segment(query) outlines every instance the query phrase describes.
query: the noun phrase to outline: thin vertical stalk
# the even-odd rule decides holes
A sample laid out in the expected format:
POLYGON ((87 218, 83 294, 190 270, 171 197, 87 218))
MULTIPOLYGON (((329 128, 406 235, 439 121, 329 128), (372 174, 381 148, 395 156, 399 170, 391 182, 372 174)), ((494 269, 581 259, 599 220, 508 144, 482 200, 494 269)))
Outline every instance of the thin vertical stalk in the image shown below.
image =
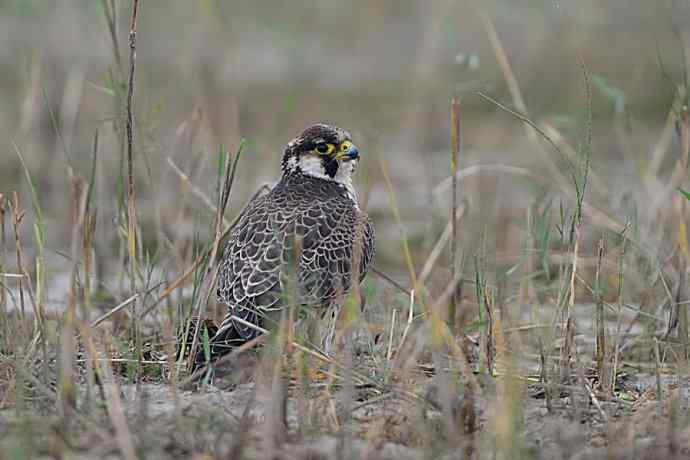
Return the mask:
POLYGON ((10 323, 10 317, 7 308, 7 296, 6 279, 4 275, 7 271, 8 266, 7 251, 7 230, 5 224, 7 198, 0 192, 0 326, 4 340, 0 340, 0 347, 5 347, 8 349, 13 349, 10 344, 12 327, 10 323))
POLYGON ((78 280, 79 264, 79 234, 83 217, 83 182, 80 177, 75 175, 72 179, 73 195, 71 248, 70 252, 72 263, 67 307, 60 336, 60 361, 59 400, 60 404, 59 409, 62 417, 66 424, 70 422, 73 410, 76 406, 76 389, 74 379, 75 358, 74 353, 75 347, 74 334, 76 322, 76 310, 79 294, 78 280))
POLYGON ((487 324, 486 329, 487 333, 485 346, 486 348, 486 356, 487 370, 489 375, 494 376, 496 353, 497 349, 496 344, 497 340, 496 333, 498 330, 495 323, 495 294, 493 289, 490 289, 485 285, 483 290, 484 298, 483 302, 486 310, 486 314, 487 324))
POLYGON ((599 377, 599 384, 601 388, 606 388, 607 377, 605 369, 606 367, 606 337, 604 311, 604 305, 601 282, 601 276, 603 261, 605 254, 605 241, 603 235, 598 242, 597 251, 597 266, 595 276, 595 287, 594 291, 596 306, 596 354, 595 358, 597 365, 597 373, 599 377))
POLYGON ((93 158, 92 162, 91 175, 85 197, 85 202, 84 213, 82 217, 82 249, 84 280, 84 306, 83 317, 88 319, 91 309, 91 276, 95 261, 93 257, 95 253, 94 240, 96 230, 97 218, 97 207, 95 203, 96 170, 98 156, 99 136, 99 132, 97 129, 94 134, 93 145, 93 158))
MULTIPOLYGON (((457 181, 458 157, 460 150, 460 105, 458 100, 454 98, 451 103, 451 159, 452 189, 450 217, 451 225, 451 279, 456 279, 457 275, 457 223, 455 218, 457 210, 457 181)), ((448 305, 448 324, 451 332, 456 333, 456 324, 455 320, 457 304, 459 303, 458 294, 458 289, 455 289, 448 305)))
POLYGON ((133 98, 135 77, 136 59, 136 33, 138 9, 138 0, 133 0, 132 18, 130 28, 129 42, 130 44, 130 63, 128 85, 128 90, 126 104, 126 124, 127 146, 127 191, 128 213, 128 240, 131 284, 133 284, 134 269, 136 254, 136 225, 135 192, 133 154, 134 133, 133 126, 133 98))
MULTIPOLYGON (((480 323, 485 322, 485 314, 488 309, 484 304, 487 300, 486 289, 486 275, 484 271, 484 267, 481 257, 484 256, 484 237, 482 237, 482 241, 480 245, 480 252, 474 256, 475 274, 475 293, 478 309, 478 318, 480 323)), ((480 350, 488 352, 491 347, 487 345, 489 338, 489 334, 488 327, 481 329, 480 338, 480 350)), ((489 360, 489 354, 480 352, 479 355, 478 369, 482 373, 484 364, 489 360)))
POLYGON ((574 225, 574 243, 572 253, 572 267, 570 273, 568 293, 569 292, 568 300, 565 304, 564 313, 565 338, 561 358, 561 378, 562 382, 568 381, 570 374, 570 369, 575 333, 575 325, 572 315, 575 307, 576 289, 576 280, 577 276, 579 252, 580 234, 580 225, 574 225))
MULTIPOLYGON (((136 40, 138 9, 139 0, 133 0, 129 37, 129 48, 130 46, 128 88, 126 103, 127 166, 127 212, 128 272, 131 292, 136 292, 137 252, 137 242, 134 170, 133 151, 134 138, 133 119, 133 102, 136 62, 136 40)), ((141 341, 138 317, 138 300, 132 303, 132 319, 137 359, 137 391, 140 387, 142 366, 141 359, 141 341)))
POLYGON ((661 370, 660 345, 658 339, 654 336, 653 344, 654 362, 655 378, 656 390, 657 394, 656 397, 659 402, 663 401, 663 392, 661 378, 661 370))
POLYGON ((591 88, 588 70, 582 56, 578 54, 579 61, 583 76, 586 100, 586 117, 584 131, 584 140, 580 150, 582 157, 579 164, 574 182, 576 197, 576 209, 570 226, 570 242, 572 246, 572 270, 570 274, 569 297, 565 310, 565 344, 563 349, 562 362, 563 367, 561 375, 564 381, 569 377, 571 356, 575 334, 575 323, 572 316, 575 306, 576 286, 581 230, 583 219, 583 207, 591 163, 592 141, 592 111, 591 88))
MULTIPOLYGON (((13 199, 10 205, 12 224, 14 232, 16 255, 17 271, 20 275, 19 280, 19 297, 20 301, 19 310, 19 322, 17 330, 23 336, 25 324, 24 275, 25 273, 22 260, 22 249, 20 237, 20 226, 25 213, 19 206, 19 200, 17 192, 13 190, 13 199)), ((24 386, 22 372, 15 372, 15 380, 14 384, 16 389, 15 402, 17 416, 21 415, 24 408, 24 399, 22 393, 24 386)), ((24 361, 23 347, 16 347, 14 357, 15 369, 19 369, 22 365, 24 361)))
MULTIPOLYGON (((688 243, 687 218, 687 204, 685 199, 678 195, 674 195, 673 201, 678 228, 677 244, 679 249, 678 260, 678 289, 676 293, 676 305, 672 306, 677 319, 678 326, 677 333, 678 340, 682 348, 682 360, 687 361, 690 356, 690 349, 688 346, 688 336, 690 328, 688 323, 687 290, 687 268, 690 257, 690 251, 688 243)), ((690 132, 688 134, 687 117, 685 117, 682 131, 685 132, 683 142, 690 142, 690 132)), ((687 163, 683 166, 687 172, 687 163)))
MULTIPOLYGON (((13 205, 11 206, 12 214, 12 222, 14 233, 16 253, 17 272, 23 275, 25 272, 22 257, 22 248, 20 236, 20 228, 25 212, 20 209, 18 195, 15 190, 13 193, 13 205)), ((21 323, 23 328, 25 316, 24 282, 23 277, 19 277, 19 291, 20 307, 19 311, 21 323)))
POLYGON ((615 385, 618 367, 621 342, 621 337, 623 302, 623 291, 625 278, 624 273, 624 260, 626 252, 627 243, 628 239, 623 239, 619 256, 618 267, 618 281, 617 304, 617 314, 615 340, 615 344, 613 348, 613 364, 610 377, 609 388, 609 392, 612 393, 615 385))
MULTIPOLYGON (((0 192, 0 278, 6 272, 6 239, 5 216, 6 212, 5 203, 6 197, 0 192)), ((4 286, 4 279, 0 279, 0 305, 0 312, 3 318, 7 318, 6 302, 7 302, 6 292, 4 286)))

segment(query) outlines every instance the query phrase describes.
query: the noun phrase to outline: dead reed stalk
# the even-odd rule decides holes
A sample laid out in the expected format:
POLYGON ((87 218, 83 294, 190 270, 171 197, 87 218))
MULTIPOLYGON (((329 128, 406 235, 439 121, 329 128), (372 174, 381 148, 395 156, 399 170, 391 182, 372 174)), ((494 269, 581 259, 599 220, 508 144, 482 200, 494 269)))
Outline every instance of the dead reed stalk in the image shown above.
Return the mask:
MULTIPOLYGON (((451 158, 452 190, 450 215, 451 231, 451 278, 455 280, 457 273, 457 229, 456 216, 458 207, 457 198, 458 178, 457 180, 458 160, 458 156, 460 152, 461 141, 460 136, 460 104, 458 100, 454 98, 451 103, 451 158)), ((457 333, 456 322, 456 308, 460 301, 458 289, 455 290, 448 304, 448 316, 447 320, 452 333, 457 333)))
POLYGON ((597 265, 595 275, 595 287, 594 291, 596 307, 595 325, 596 331, 596 337, 595 358, 597 365, 597 374, 599 377, 599 388, 603 390, 607 387, 608 377, 606 369, 608 367, 607 358, 606 335, 604 309, 604 303, 602 289, 602 267, 605 254, 605 241, 603 235, 599 240, 597 247, 597 265))
MULTIPOLYGON (((128 268, 130 291, 137 292, 136 276, 137 272, 137 233, 135 187, 134 170, 134 108, 133 103, 136 63, 136 41, 139 0, 133 0, 129 37, 129 71, 126 102, 127 172, 127 231, 128 253, 128 268)), ((132 327, 134 335, 137 358, 137 387, 140 388, 142 370, 141 357, 141 333, 138 318, 139 312, 138 303, 135 299, 132 305, 132 327)))
MULTIPOLYGON (((14 232, 15 247, 17 270, 22 276, 25 272, 22 254, 21 233, 20 229, 22 221, 25 215, 25 211, 20 208, 18 193, 14 190, 13 195, 13 200, 10 204, 12 219, 12 225, 14 232)), ((21 324, 22 322, 23 325, 26 317, 25 309, 24 288, 24 281, 23 277, 19 277, 19 301, 20 307, 19 311, 21 324)))
POLYGON ((6 206, 6 197, 0 192, 0 314, 5 318, 7 318, 7 295, 5 287, 5 280, 1 279, 6 272, 7 258, 6 260, 7 237, 5 224, 6 206))

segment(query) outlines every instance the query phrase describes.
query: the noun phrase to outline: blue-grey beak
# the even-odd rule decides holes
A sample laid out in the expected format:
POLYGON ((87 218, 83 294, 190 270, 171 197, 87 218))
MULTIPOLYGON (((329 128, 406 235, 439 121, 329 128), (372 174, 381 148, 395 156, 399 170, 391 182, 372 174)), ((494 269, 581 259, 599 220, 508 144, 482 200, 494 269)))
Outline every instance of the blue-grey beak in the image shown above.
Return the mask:
POLYGON ((358 159, 359 157, 359 152, 358 148, 354 145, 352 145, 348 150, 347 155, 351 160, 354 159, 358 159))
POLYGON ((349 161, 354 160, 359 158, 359 151, 357 147, 353 143, 349 141, 345 141, 338 147, 338 151, 335 157, 339 161, 349 161))

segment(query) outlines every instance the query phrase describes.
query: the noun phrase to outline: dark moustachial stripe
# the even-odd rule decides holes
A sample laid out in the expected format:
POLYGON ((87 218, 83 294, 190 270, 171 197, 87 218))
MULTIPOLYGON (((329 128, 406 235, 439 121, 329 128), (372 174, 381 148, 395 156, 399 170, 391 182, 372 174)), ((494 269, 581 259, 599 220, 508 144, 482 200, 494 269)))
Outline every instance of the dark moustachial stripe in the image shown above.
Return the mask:
MULTIPOLYGON (((292 169, 286 167, 289 158, 294 157, 318 139, 336 143, 349 138, 349 133, 336 127, 321 124, 309 127, 286 147, 283 160, 283 175, 279 183, 267 194, 256 198, 248 206, 229 237, 220 266, 217 288, 218 301, 226 305, 230 310, 212 341, 212 355, 216 357, 260 334, 256 330, 232 319, 232 315, 269 330, 272 324, 264 318, 275 316, 285 305, 284 289, 288 279, 293 274, 294 244, 297 236, 301 243, 297 272, 298 298, 303 307, 331 318, 336 314, 352 285, 363 280, 374 254, 374 227, 368 216, 360 210, 341 185, 336 182, 303 174, 298 168, 292 169), (356 272, 353 267, 352 261, 359 261, 356 272), (360 276, 355 280, 350 279, 356 273, 360 276)), ((338 169, 338 161, 324 158, 324 168, 329 177, 334 177, 338 169)), ((333 340, 333 325, 320 345, 327 348, 333 340)))
POLYGON ((339 166, 338 162, 334 157, 329 156, 325 157, 322 157, 322 162, 324 169, 326 173, 329 177, 334 178, 338 170, 338 166, 339 166))

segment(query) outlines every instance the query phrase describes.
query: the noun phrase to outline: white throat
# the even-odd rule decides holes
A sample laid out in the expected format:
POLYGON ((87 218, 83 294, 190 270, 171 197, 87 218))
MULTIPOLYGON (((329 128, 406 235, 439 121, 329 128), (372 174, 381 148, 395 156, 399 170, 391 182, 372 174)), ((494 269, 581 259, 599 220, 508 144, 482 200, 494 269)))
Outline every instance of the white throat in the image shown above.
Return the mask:
POLYGON ((330 177, 325 171, 321 159, 317 157, 309 155, 304 155, 299 160, 299 167, 303 174, 335 182, 342 186, 346 190, 348 197, 350 197, 358 208, 358 201, 352 178, 354 172, 356 168, 356 161, 344 161, 340 162, 338 169, 334 177, 330 177))

